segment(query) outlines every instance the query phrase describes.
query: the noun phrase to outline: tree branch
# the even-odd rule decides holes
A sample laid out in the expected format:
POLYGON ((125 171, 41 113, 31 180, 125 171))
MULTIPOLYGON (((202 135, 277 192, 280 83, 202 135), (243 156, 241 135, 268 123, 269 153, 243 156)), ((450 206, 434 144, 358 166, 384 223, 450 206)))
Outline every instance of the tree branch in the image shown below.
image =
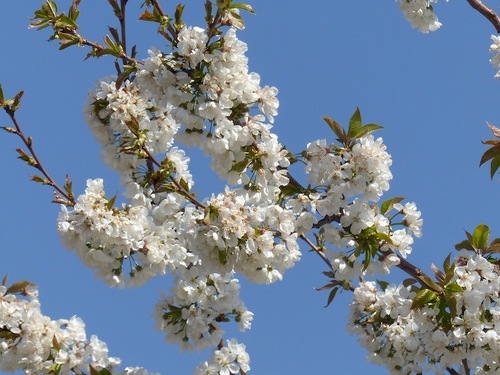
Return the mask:
POLYGON ((496 13, 491 9, 485 5, 479 0, 467 0, 467 1, 470 5, 470 6, 476 10, 488 20, 495 27, 496 31, 496 32, 500 34, 500 19, 496 13))
MULTIPOLYGON (((73 195, 68 191, 57 184, 52 178, 43 166, 36 153, 33 147, 31 138, 25 136, 19 124, 15 115, 15 111, 9 108, 4 108, 4 109, 15 127, 15 131, 11 131, 18 135, 27 148, 34 162, 33 164, 30 164, 41 173, 42 173, 46 180, 42 183, 50 186, 55 189, 57 193, 54 192, 56 199, 55 203, 59 203, 64 204, 70 206, 74 206, 76 202, 73 195), (64 201, 58 200, 57 198, 62 196, 64 199, 64 201)), ((69 179, 67 176, 67 182, 69 179)))

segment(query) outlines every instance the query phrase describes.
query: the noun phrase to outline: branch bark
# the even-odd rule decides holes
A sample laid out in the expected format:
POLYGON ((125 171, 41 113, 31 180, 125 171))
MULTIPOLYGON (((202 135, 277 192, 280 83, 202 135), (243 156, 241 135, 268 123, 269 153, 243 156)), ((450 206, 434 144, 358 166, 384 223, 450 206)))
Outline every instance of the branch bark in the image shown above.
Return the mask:
POLYGON ((494 26, 496 30, 496 32, 500 34, 500 19, 498 15, 490 8, 485 5, 479 0, 467 0, 467 1, 470 5, 470 6, 476 10, 482 15, 494 26))

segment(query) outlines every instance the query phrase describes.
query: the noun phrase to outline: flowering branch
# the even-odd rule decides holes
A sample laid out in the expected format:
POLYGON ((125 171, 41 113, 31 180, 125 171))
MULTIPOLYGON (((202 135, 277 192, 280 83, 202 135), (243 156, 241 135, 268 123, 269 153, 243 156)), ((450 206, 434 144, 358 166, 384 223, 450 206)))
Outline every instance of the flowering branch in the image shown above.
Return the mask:
POLYGON ((45 177, 43 178, 37 175, 31 176, 31 179, 36 182, 53 187, 58 192, 54 192, 55 198, 54 203, 63 204, 67 206, 74 206, 76 202, 71 187, 71 181, 67 175, 66 178, 66 184, 62 189, 51 177, 42 164, 33 147, 33 141, 31 137, 26 137, 23 132, 19 124, 15 115, 16 107, 20 104, 19 100, 23 92, 21 91, 17 96, 14 102, 18 101, 18 104, 8 105, 1 96, 0 101, 5 111, 10 118, 15 127, 16 128, 5 127, 1 128, 8 132, 18 135, 27 148, 31 156, 27 155, 23 150, 18 148, 16 151, 20 154, 19 158, 24 161, 29 165, 37 169, 45 177))
MULTIPOLYGON (((270 131, 278 108, 277 88, 260 85, 260 76, 248 71, 247 46, 236 37, 236 30, 245 27, 239 9, 254 12, 249 5, 231 1, 205 1, 206 28, 186 26, 182 19, 184 5, 178 5, 172 20, 155 0, 144 1, 148 8, 139 19, 159 23, 158 32, 172 43, 170 53, 151 48, 148 58, 141 62, 127 55, 125 11, 128 0, 108 0, 120 22, 120 33, 111 27, 104 46, 87 40, 77 33, 78 0, 72 2, 68 16, 58 12, 54 0, 47 0, 35 14, 31 27, 52 27, 61 49, 77 44, 93 48, 87 57, 114 56, 123 62, 123 71, 115 59, 118 77, 99 81, 85 108, 88 124, 103 149, 103 160, 120 175, 127 204, 115 208, 115 197, 107 199, 102 179, 88 180, 85 193, 74 199, 69 178, 64 189, 57 186, 44 169, 33 150, 31 138, 24 135, 14 115, 23 92, 10 101, 0 101, 16 128, 3 128, 19 136, 30 152, 18 151, 22 159, 39 170, 45 178, 35 176, 34 180, 53 186, 63 205, 57 227, 65 246, 77 252, 83 262, 110 286, 137 286, 156 276, 170 272, 174 279, 170 295, 162 297, 154 310, 158 328, 183 349, 214 347, 213 359, 200 365, 197 373, 244 374, 250 369, 245 346, 231 339, 224 346, 221 324, 234 319, 242 332, 250 327, 252 316, 240 299, 237 273, 256 283, 274 283, 300 259, 299 237, 329 266, 324 274, 332 280, 319 290, 331 289, 328 305, 340 289, 353 291, 349 326, 376 361, 382 361, 392 372, 421 373, 423 367, 452 375, 488 367, 497 372, 500 341, 496 335, 500 320, 490 307, 496 307, 500 283, 493 253, 497 253, 500 240, 488 241, 489 229, 482 224, 456 248, 462 252, 455 262, 446 257, 442 271, 432 265, 437 282, 407 260, 415 236, 420 238, 423 221, 414 203, 401 204, 402 196, 378 203, 389 188, 391 159, 382 140, 371 134, 382 127, 376 124, 363 124, 359 108, 353 113, 346 130, 331 118, 324 118, 338 141, 317 140, 308 144, 296 160, 270 131), (211 158, 211 167, 227 183, 223 192, 201 201, 191 192, 194 182, 189 171, 189 159, 177 145, 197 146, 211 158), (374 274, 388 274, 395 266, 414 278, 397 285, 366 280, 374 274), (287 170, 299 159, 304 163, 309 182, 306 189, 287 170), (316 245, 306 236, 315 229, 316 245), (329 244, 339 251, 327 251, 329 244)), ((426 33, 442 26, 433 12, 432 0, 401 0, 399 6, 413 26, 426 33)), ((468 2, 495 25, 500 25, 497 15, 477 0, 468 2)), ((498 167, 496 150, 484 156, 498 167)), ((17 331, 8 332, 9 341, 19 338, 17 331)), ((59 339, 52 342, 58 352, 59 339)), ((1 334, 8 331, 0 322, 1 334)))

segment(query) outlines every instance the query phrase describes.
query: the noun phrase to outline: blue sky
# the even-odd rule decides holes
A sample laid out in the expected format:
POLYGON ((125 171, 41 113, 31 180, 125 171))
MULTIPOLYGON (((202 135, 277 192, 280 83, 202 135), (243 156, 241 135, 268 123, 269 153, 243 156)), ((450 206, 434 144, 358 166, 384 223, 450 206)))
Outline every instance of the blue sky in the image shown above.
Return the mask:
MULTIPOLYGON (((393 158, 391 190, 385 197, 402 196, 417 203, 424 219, 423 237, 416 241, 410 260, 428 272, 431 261, 438 265, 464 237, 463 229, 472 230, 479 223, 489 224, 493 235, 500 236, 498 216, 500 205, 498 176, 490 181, 488 167, 479 168, 479 158, 486 148, 479 142, 490 138, 486 120, 500 127, 499 100, 500 81, 494 79, 488 51, 493 27, 463 1, 441 2, 434 7, 444 27, 432 34, 424 35, 410 28, 394 1, 274 1, 256 0, 251 3, 258 15, 245 15, 247 28, 238 36, 249 45, 250 70, 260 73, 263 84, 279 88, 280 109, 273 128, 290 151, 299 152, 312 140, 334 136, 320 117, 329 116, 344 124, 358 105, 365 121, 385 126, 377 135, 382 136, 393 158)), ((138 289, 112 290, 93 278, 92 272, 81 265, 75 255, 64 251, 55 229, 59 207, 51 203, 51 191, 28 181, 27 175, 34 173, 16 159, 15 148, 22 146, 17 139, 5 133, 0 135, 0 157, 3 169, 2 185, 0 276, 8 273, 11 282, 25 278, 39 285, 43 313, 55 318, 83 317, 89 334, 96 334, 108 344, 111 355, 121 357, 125 366, 140 366, 165 374, 190 374, 196 365, 211 354, 180 354, 178 348, 167 344, 153 326, 152 310, 161 290, 169 291, 170 278, 159 278, 138 289)), ((83 193, 86 178, 104 177, 107 191, 121 192, 115 175, 101 164, 97 147, 85 125, 81 110, 87 93, 97 79, 114 72, 112 59, 82 61, 88 51, 76 48, 60 52, 55 43, 46 43, 50 32, 27 30, 28 20, 41 1, 26 0, 0 3, 2 46, 0 58, 0 81, 7 96, 26 90, 18 117, 26 133, 33 137, 37 151, 54 178, 60 181, 69 172, 77 194, 83 193)), ((345 330, 349 294, 342 295, 325 309, 326 295, 313 289, 324 284, 322 261, 303 246, 303 260, 286 273, 283 281, 270 286, 243 284, 242 294, 248 308, 255 313, 252 329, 244 334, 234 333, 251 354, 251 374, 387 374, 385 368, 366 363, 365 352, 345 330)), ((115 25, 107 2, 82 2, 82 34, 101 41, 108 25, 115 25)), ((137 43, 140 57, 144 57, 149 46, 163 47, 153 25, 129 19, 130 43, 137 43)), ((221 183, 206 168, 205 160, 191 166, 201 196, 220 189, 221 183)), ((203 27, 203 1, 187 1, 187 21, 203 27)), ((175 9, 175 2, 163 1, 165 11, 175 9)), ((6 116, 1 114, 0 125, 10 125, 6 116)), ((130 16, 134 7, 141 1, 130 1, 130 16)), ((58 2, 66 10, 70 0, 58 2)), ((391 280, 405 278, 399 272, 391 280)))

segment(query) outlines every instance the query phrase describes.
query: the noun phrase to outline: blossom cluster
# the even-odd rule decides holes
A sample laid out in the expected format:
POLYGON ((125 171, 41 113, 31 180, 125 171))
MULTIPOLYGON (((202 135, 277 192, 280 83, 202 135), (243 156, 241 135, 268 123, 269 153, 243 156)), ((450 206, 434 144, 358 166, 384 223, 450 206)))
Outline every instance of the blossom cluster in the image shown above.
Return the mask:
POLYGON ((287 206, 293 209, 298 216, 296 223, 296 231, 307 233, 318 221, 317 216, 331 218, 327 223, 322 224, 320 232, 325 241, 339 250, 330 253, 336 278, 341 280, 355 279, 361 274, 380 272, 388 274, 390 267, 399 264, 398 254, 404 258, 412 251, 413 236, 420 237, 423 221, 414 203, 394 204, 393 207, 397 212, 395 216, 389 217, 378 208, 377 204, 384 192, 389 189, 389 181, 393 178, 390 169, 392 161, 381 138, 376 139, 369 134, 362 137, 351 147, 341 147, 327 143, 324 139, 309 143, 305 153, 305 170, 309 177, 310 186, 317 187, 308 194, 301 194, 287 202, 287 206), (371 262, 368 266, 355 250, 368 240, 378 244, 381 251, 385 253, 380 262, 371 262), (400 222, 402 229, 394 230, 394 218, 399 215, 403 216, 400 222))
POLYGON ((215 351, 213 356, 210 361, 211 362, 206 361, 200 364, 195 370, 194 375, 228 375, 240 373, 247 373, 250 369, 249 364, 250 360, 244 344, 239 344, 235 339, 227 340, 227 345, 215 351))
POLYGON ((495 75, 495 78, 500 78, 500 36, 492 35, 491 37, 492 43, 490 46, 490 52, 495 54, 490 60, 490 62, 493 66, 494 68, 499 69, 495 75))
POLYGON ((233 270, 244 275, 250 280, 257 283, 271 283, 282 278, 284 271, 294 265, 299 260, 301 255, 297 241, 298 236, 294 229, 295 216, 292 211, 284 208, 277 204, 249 206, 245 201, 245 197, 227 188, 224 193, 212 197, 207 203, 208 215, 205 220, 206 225, 200 229, 196 244, 205 266, 221 272, 229 272, 233 270))
POLYGON ((32 284, 22 289, 21 293, 27 298, 21 298, 4 286, 0 286, 0 370, 4 372, 12 372, 23 370, 25 374, 66 374, 97 373, 104 369, 106 373, 125 375, 148 375, 147 371, 142 368, 127 368, 121 371, 116 368, 120 365, 120 359, 108 356, 108 349, 105 343, 93 335, 89 341, 86 336, 84 321, 75 316, 69 319, 52 320, 41 313, 38 292, 32 284))
POLYGON ((241 331, 250 328, 253 315, 245 306, 239 298, 240 285, 238 280, 234 278, 232 273, 228 274, 211 273, 207 275, 199 265, 194 265, 180 274, 175 280, 174 285, 171 290, 171 295, 162 297, 155 307, 155 313, 156 325, 159 330, 165 332, 167 341, 178 344, 181 350, 200 350, 217 344, 222 340, 224 332, 220 326, 220 322, 227 322, 232 318, 238 322, 241 331))
POLYGON ((284 272, 300 259, 293 211, 279 202, 282 187, 289 183, 286 169, 290 164, 287 153, 265 120, 273 121, 278 109, 277 90, 271 87, 260 87, 260 76, 248 71, 247 46, 236 37, 235 29, 231 28, 214 42, 202 28, 183 27, 178 34, 174 52, 166 54, 154 48, 149 51, 149 57, 140 64, 133 78, 117 85, 118 77, 108 77, 100 81, 89 95, 85 110, 88 125, 101 146, 103 161, 120 174, 126 201, 120 208, 115 206, 116 197, 107 197, 102 179, 87 180, 87 188, 72 208, 63 207, 58 223, 59 234, 67 248, 76 251, 84 263, 96 271, 96 276, 113 286, 137 286, 158 274, 173 273, 175 280, 171 295, 158 302, 157 326, 167 333, 167 339, 186 348, 201 348, 218 343, 222 337, 220 322, 235 319, 243 330, 249 327, 252 315, 239 300, 239 284, 233 273, 238 271, 253 282, 270 283, 281 279, 284 272), (224 193, 199 202, 193 190, 194 182, 189 170, 189 159, 178 143, 199 147, 210 157, 213 170, 228 183, 224 193))
POLYGON ((395 0, 399 2, 401 12, 402 12, 405 17, 411 24, 413 28, 417 28, 421 33, 427 33, 438 30, 442 25, 439 21, 433 10, 432 3, 437 3, 439 0, 395 0))
POLYGON ((75 250, 84 264, 96 270, 96 275, 103 278, 106 283, 113 286, 123 286, 127 281, 129 285, 139 285, 157 274, 164 274, 167 267, 174 269, 187 266, 193 257, 178 239, 178 233, 183 224, 171 217, 169 222, 161 222, 161 226, 156 224, 155 219, 172 210, 172 206, 178 209, 175 199, 165 200, 157 207, 147 207, 142 205, 124 206, 121 210, 111 206, 109 199, 105 196, 102 179, 87 180, 87 188, 84 194, 79 197, 76 205, 70 210, 63 206, 59 219, 58 230, 65 245, 69 248, 75 250), (130 270, 127 274, 123 269, 129 263, 130 270))
POLYGON ((352 333, 358 335, 360 343, 368 350, 370 360, 388 367, 392 374, 412 374, 430 371, 436 374, 444 374, 453 367, 460 374, 464 373, 464 363, 477 374, 497 374, 500 370, 500 316, 499 303, 500 280, 498 266, 479 254, 463 253, 457 258, 453 277, 447 285, 455 285, 447 297, 438 297, 419 307, 414 306, 417 293, 412 286, 389 285, 383 291, 373 282, 362 282, 355 290, 348 324, 352 333))

